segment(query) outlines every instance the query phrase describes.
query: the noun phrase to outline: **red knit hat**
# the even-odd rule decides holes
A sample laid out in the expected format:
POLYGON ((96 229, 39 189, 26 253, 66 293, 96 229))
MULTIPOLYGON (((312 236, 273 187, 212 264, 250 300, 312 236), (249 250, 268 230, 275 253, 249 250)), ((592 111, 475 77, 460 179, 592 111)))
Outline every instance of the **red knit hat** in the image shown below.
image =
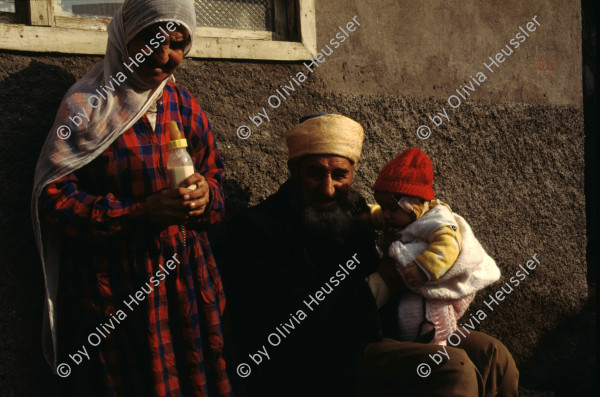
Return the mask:
POLYGON ((408 148, 390 162, 384 166, 372 188, 376 191, 386 192, 417 197, 426 200, 432 200, 435 196, 432 186, 433 178, 433 166, 431 161, 424 152, 417 148, 408 148))

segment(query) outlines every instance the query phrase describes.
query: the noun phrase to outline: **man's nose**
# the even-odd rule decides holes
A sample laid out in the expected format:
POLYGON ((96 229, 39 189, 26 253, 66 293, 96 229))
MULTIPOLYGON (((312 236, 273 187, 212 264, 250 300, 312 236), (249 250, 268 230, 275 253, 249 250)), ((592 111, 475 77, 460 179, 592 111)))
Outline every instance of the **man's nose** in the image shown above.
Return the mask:
POLYGON ((333 181, 331 177, 326 177, 322 184, 321 190, 324 195, 329 198, 334 197, 335 191, 335 189, 333 185, 333 181))

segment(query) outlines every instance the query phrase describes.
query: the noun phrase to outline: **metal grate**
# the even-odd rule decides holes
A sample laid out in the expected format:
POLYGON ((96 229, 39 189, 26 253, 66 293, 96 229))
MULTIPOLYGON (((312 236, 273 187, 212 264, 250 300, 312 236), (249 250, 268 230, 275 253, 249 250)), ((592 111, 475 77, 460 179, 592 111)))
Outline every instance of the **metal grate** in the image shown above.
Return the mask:
POLYGON ((15 0, 0 0, 0 12, 9 12, 14 13, 15 11, 15 0))
POLYGON ((198 26, 207 27, 228 28, 250 30, 274 31, 273 24, 273 0, 195 0, 195 6, 197 22, 198 26))
MULTIPOLYGON (((197 22, 198 26, 205 27, 227 28, 248 30, 269 31, 274 31, 273 22, 273 0, 194 0, 197 22)), ((60 0, 60 7, 63 14, 77 16, 96 16, 111 17, 122 4, 124 0, 60 0)), ((5 0, 0 0, 0 5, 12 2, 5 0)))

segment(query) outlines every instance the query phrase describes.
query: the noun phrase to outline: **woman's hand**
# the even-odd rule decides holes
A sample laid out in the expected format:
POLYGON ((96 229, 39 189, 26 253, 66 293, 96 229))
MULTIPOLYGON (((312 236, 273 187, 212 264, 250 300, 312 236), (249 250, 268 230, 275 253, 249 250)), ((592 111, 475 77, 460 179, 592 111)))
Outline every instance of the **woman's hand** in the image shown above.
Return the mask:
POLYGON ((145 202, 146 206, 146 213, 151 223, 160 227, 166 227, 172 225, 184 224, 188 221, 189 213, 180 192, 181 187, 176 189, 165 189, 155 193, 147 197, 145 202))
POLYGON ((187 209, 189 216, 197 216, 202 215, 205 211, 207 206, 210 201, 210 192, 208 184, 205 179, 204 176, 198 173, 194 173, 194 174, 185 179, 182 183, 183 186, 190 187, 191 189, 181 187, 178 190, 183 198, 183 202, 187 209), (195 185, 195 189, 192 185, 195 185))
POLYGON ((200 173, 195 173, 182 182, 182 186, 190 187, 190 189, 183 187, 172 189, 165 189, 148 196, 146 200, 146 211, 151 223, 161 227, 166 227, 172 225, 186 224, 190 217, 202 215, 205 211, 210 199, 210 191, 207 183, 204 177, 200 173))

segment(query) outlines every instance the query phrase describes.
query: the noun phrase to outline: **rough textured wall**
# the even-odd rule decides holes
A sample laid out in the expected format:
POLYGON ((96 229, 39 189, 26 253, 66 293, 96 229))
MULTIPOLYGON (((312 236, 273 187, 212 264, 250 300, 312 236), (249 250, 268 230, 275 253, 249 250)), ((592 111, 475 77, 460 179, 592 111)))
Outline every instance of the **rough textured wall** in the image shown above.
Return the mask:
POLYGON ((539 104, 581 104, 581 45, 580 2, 576 0, 557 1, 531 0, 525 1, 511 0, 499 2, 471 0, 446 2, 439 0, 380 0, 376 1, 353 0, 349 1, 317 1, 317 15, 329 15, 333 17, 320 19, 318 25, 318 49, 323 48, 332 37, 332 33, 349 18, 358 15, 357 21, 362 23, 348 44, 336 49, 336 56, 329 60, 320 68, 327 86, 338 91, 396 95, 400 93, 417 97, 433 97, 445 99, 479 71, 483 71, 490 78, 473 96, 478 99, 525 102, 539 104), (491 74, 482 63, 490 63, 488 57, 493 57, 520 32, 519 25, 530 35, 511 53, 491 74), (533 32, 527 31, 526 25, 535 15, 539 24, 533 32), (538 69, 538 62, 541 58, 548 70, 542 74, 538 69))
MULTIPOLYGON (((303 115, 319 111, 337 112, 358 120, 366 129, 366 138, 355 186, 372 201, 370 186, 383 165, 406 147, 421 147, 434 161, 436 193, 469 221, 483 245, 500 266, 505 279, 479 295, 471 311, 483 310, 489 316, 475 327, 499 338, 509 347, 518 362, 524 386, 570 395, 590 377, 587 351, 595 351, 586 315, 585 211, 583 189, 583 125, 579 79, 578 4, 571 2, 530 8, 513 1, 480 12, 468 1, 460 12, 432 1, 412 12, 431 22, 425 25, 406 16, 410 6, 395 7, 393 1, 381 1, 382 8, 368 8, 363 3, 319 2, 317 10, 319 44, 329 40, 339 26, 358 14, 365 23, 275 110, 266 100, 300 71, 308 72, 301 63, 294 64, 185 60, 176 74, 179 83, 196 96, 209 116, 227 168, 225 185, 229 215, 268 196, 287 178, 284 133, 303 115), (471 99, 452 111, 451 120, 438 128, 433 126, 429 140, 418 139, 414 131, 433 114, 447 105, 446 98, 480 67, 482 59, 495 53, 512 35, 515 28, 537 12, 543 25, 499 70, 471 99), (483 302, 535 254, 542 263, 492 311, 483 302), (557 70, 531 74, 541 45, 555 50, 557 70), (422 41, 397 62, 405 51, 396 49, 395 42, 412 33, 422 41), (247 119, 265 107, 271 119, 257 128, 247 119), (235 130, 243 123, 254 129, 250 139, 239 140, 235 130), (460 38, 447 34, 439 26, 452 25, 462 33, 460 38), (460 24, 458 14, 479 24, 460 24), (395 20, 404 23, 401 32, 391 28, 395 20), (468 60, 451 54, 457 51, 469 56, 468 60), (439 58, 420 56, 429 53, 439 58)), ((29 202, 36 160, 61 98, 71 84, 89 70, 100 58, 0 52, 0 105, 2 120, 0 136, 0 178, 4 186, 0 211, 0 247, 3 275, 0 279, 0 353, 0 388, 15 396, 44 394, 50 374, 41 356, 40 330, 43 298, 42 273, 31 229, 29 202)), ((223 240, 217 240, 217 250, 223 250, 223 240)))

